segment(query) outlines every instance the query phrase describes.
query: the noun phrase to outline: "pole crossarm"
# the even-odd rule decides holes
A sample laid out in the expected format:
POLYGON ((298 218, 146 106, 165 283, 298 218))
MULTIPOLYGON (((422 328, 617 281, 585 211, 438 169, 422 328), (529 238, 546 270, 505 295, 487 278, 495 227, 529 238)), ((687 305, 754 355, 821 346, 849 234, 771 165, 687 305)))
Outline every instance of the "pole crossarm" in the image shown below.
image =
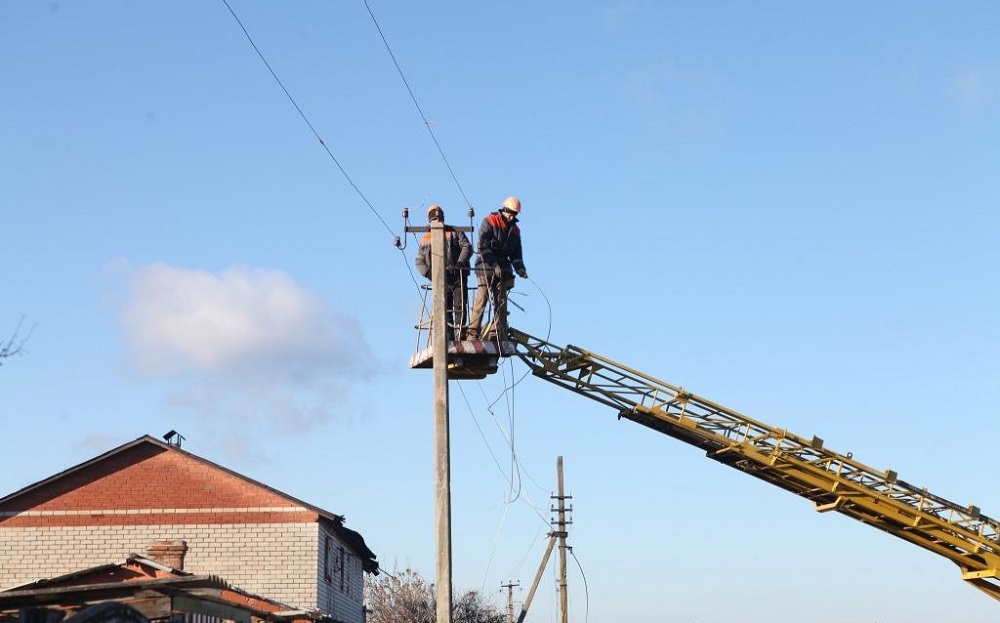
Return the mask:
POLYGON ((510 338, 517 346, 517 354, 531 369, 534 375, 617 410, 620 418, 625 418, 705 450, 707 456, 812 501, 819 512, 836 511, 894 535, 951 560, 961 568, 965 580, 1000 601, 1000 522, 981 513, 978 507, 958 504, 901 481, 893 470, 878 471, 852 458, 824 448, 822 438, 807 439, 768 425, 675 386, 573 345, 561 347, 511 328, 510 338))

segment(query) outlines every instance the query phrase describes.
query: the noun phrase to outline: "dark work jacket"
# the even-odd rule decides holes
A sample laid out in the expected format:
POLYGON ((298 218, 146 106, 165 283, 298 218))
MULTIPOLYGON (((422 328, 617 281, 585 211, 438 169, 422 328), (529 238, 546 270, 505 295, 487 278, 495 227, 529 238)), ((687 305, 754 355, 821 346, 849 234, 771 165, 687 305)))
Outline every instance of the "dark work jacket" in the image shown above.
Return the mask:
POLYGON ((520 231, 518 226, 516 217, 507 222, 499 211, 487 215, 483 220, 478 231, 477 254, 476 265, 490 268, 499 265, 504 273, 510 274, 517 269, 524 269, 520 231))
MULTIPOLYGON (((445 252, 447 268, 468 268, 472 252, 472 247, 465 233, 455 231, 453 227, 445 225, 445 252)), ((422 237, 415 261, 416 266, 421 275, 428 279, 431 278, 432 255, 431 232, 429 231, 422 237)), ((451 280, 452 276, 448 275, 447 279, 451 280)))

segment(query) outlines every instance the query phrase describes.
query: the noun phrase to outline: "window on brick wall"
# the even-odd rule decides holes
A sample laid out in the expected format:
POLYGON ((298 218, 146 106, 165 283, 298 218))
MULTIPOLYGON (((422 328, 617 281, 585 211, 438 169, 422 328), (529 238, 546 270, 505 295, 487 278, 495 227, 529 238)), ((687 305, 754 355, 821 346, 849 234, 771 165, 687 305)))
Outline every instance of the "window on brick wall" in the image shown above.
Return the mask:
POLYGON ((324 578, 327 583, 332 583, 333 574, 331 557, 332 555, 332 541, 330 535, 325 535, 324 548, 324 578))

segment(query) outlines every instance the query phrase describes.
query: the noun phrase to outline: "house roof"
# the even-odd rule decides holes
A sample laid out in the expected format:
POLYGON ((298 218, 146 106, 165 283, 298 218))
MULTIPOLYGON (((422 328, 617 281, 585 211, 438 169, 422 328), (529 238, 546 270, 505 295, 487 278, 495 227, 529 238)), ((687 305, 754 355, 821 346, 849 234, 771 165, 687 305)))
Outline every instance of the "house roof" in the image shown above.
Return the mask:
POLYGON ((361 557, 364 570, 373 573, 378 574, 378 565, 375 554, 368 548, 361 534, 344 526, 345 517, 328 511, 299 499, 199 456, 183 450, 177 445, 166 443, 147 434, 137 439, 117 447, 96 457, 23 488, 0 499, 0 507, 8 506, 20 499, 50 487, 56 483, 88 469, 121 456, 134 449, 144 446, 178 454, 265 490, 293 504, 304 508, 316 514, 361 557))
POLYGON ((174 567, 140 554, 131 554, 125 561, 117 563, 109 563, 78 570, 50 578, 44 578, 0 591, 0 599, 14 593, 18 594, 43 589, 52 590, 58 588, 75 587, 98 584, 105 584, 160 579, 171 577, 176 578, 193 576, 193 573, 174 567))
POLYGON ((134 606, 148 618, 160 619, 178 612, 208 614, 246 623, 256 620, 284 623, 326 620, 322 613, 295 610, 283 603, 247 592, 216 576, 193 574, 133 553, 125 562, 95 566, 49 579, 41 580, 0 592, 0 620, 9 619, 20 609, 43 607, 74 611, 94 603, 116 601, 134 606))

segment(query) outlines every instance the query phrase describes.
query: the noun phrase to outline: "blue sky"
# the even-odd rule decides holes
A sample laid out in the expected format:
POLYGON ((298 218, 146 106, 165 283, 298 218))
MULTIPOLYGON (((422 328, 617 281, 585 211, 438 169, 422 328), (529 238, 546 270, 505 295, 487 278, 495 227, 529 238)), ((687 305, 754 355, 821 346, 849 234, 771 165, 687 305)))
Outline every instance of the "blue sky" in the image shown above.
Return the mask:
MULTIPOLYGON (((222 2, 7 2, 0 5, 0 53, 4 59, 0 212, 4 231, 0 328, 36 324, 25 353, 0 367, 5 428, 0 493, 8 493, 147 433, 181 430, 191 451, 347 517, 389 569, 408 567, 434 574, 431 375, 407 368, 420 301, 405 258, 392 244, 403 206, 443 205, 451 222, 466 223, 466 196, 482 217, 510 194, 521 197, 525 260, 533 282, 517 285, 512 323, 530 333, 581 346, 799 435, 823 437, 827 446, 959 503, 1000 515, 993 436, 1000 370, 996 174, 1000 160, 1000 7, 993 2, 369 2, 459 181, 456 185, 424 126, 362 2, 230 2, 257 45, 387 229, 345 179, 279 88, 222 2)), ((597 404, 530 377, 504 391, 526 368, 512 361, 494 379, 452 385, 455 585, 485 590, 501 604, 500 583, 520 579, 522 599, 541 555, 557 456, 562 456, 575 511, 570 540, 587 580, 571 562, 571 616, 597 623, 631 620, 800 622, 994 621, 998 605, 964 583, 951 563, 843 517, 817 514, 805 501, 717 464, 678 442, 623 421, 597 404), (523 472, 512 477, 510 439, 523 472)), ((553 620, 555 580, 549 572, 529 620, 553 620)))

